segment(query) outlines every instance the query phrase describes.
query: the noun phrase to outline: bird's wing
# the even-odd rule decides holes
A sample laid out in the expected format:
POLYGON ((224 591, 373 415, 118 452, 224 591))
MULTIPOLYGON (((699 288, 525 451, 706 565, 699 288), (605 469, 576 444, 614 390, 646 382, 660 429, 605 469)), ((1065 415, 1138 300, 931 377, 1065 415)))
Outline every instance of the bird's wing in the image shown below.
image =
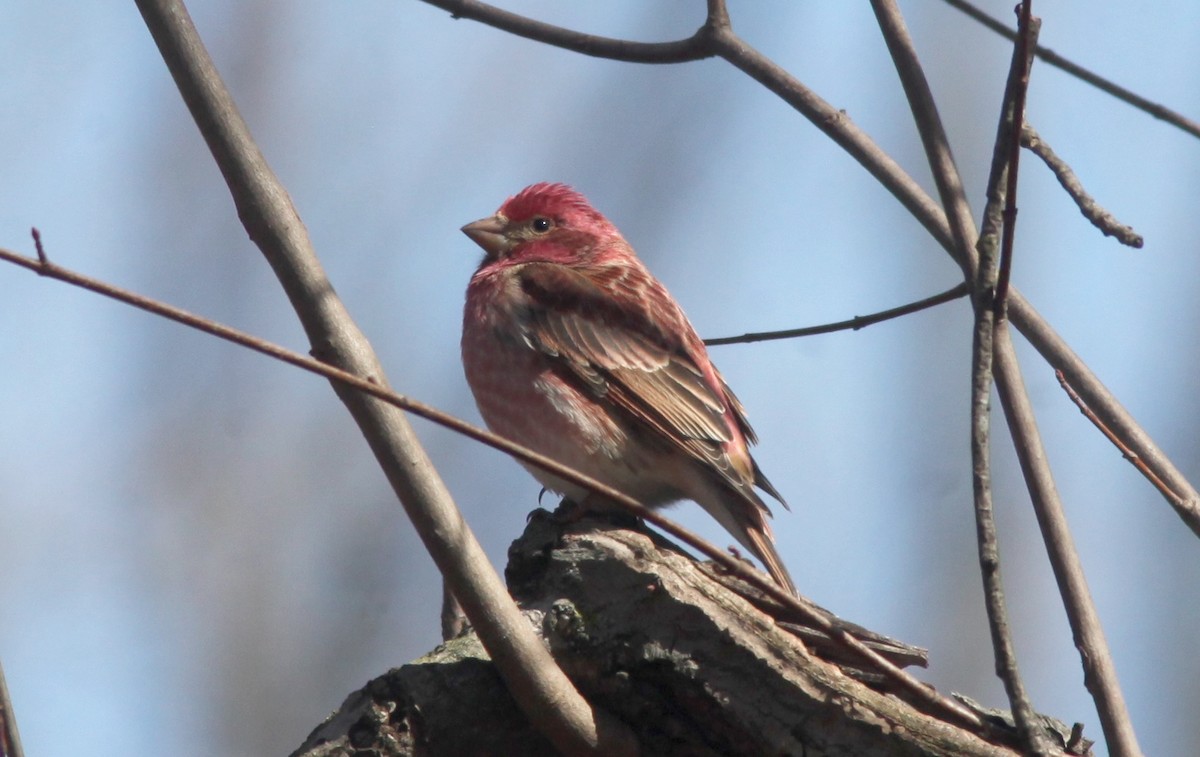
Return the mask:
POLYGON ((661 285, 640 269, 601 267, 580 270, 550 263, 527 263, 514 271, 526 301, 523 328, 526 341, 584 384, 596 397, 608 400, 657 433, 665 441, 715 469, 740 492, 757 478, 748 454, 732 460, 725 445, 733 439, 727 409, 737 422, 745 423, 740 405, 714 371, 711 381, 689 353, 689 346, 677 334, 691 334, 691 327, 661 285))

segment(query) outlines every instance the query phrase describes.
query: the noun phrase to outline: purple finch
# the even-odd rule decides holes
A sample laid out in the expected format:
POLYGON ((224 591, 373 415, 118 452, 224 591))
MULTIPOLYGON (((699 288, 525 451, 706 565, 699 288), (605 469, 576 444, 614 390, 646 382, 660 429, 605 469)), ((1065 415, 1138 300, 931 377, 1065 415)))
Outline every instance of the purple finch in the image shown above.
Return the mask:
MULTIPOLYGON (((653 508, 687 498, 697 502, 764 564, 777 583, 794 594, 796 589, 776 550, 767 518, 770 514, 755 486, 784 502, 751 457, 747 445, 757 442, 741 405, 710 361, 704 345, 678 304, 638 258, 618 230, 581 195, 563 184, 539 183, 506 200, 495 215, 463 226, 463 232, 485 250, 485 257, 469 283, 464 313, 462 355, 466 376, 484 420, 494 432, 574 468, 653 508)), ((585 507, 604 505, 586 490, 531 466, 525 466, 546 487, 585 507)))

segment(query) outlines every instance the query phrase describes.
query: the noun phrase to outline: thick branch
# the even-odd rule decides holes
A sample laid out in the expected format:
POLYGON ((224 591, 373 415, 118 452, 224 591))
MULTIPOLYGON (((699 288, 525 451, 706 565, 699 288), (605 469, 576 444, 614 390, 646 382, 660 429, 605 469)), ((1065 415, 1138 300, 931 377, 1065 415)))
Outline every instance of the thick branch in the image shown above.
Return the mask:
MULTIPOLYGON (((636 750, 625 729, 597 714, 578 694, 522 619, 400 410, 334 382, 334 388, 355 419, 431 555, 480 632, 498 668, 526 713, 560 749, 569 754, 633 754, 636 750)), ((358 375, 386 385, 380 362, 330 286, 288 195, 267 164, 210 59, 184 7, 178 0, 137 0, 139 8, 182 95, 228 185, 243 224, 276 273, 296 311, 318 357, 358 375)))
MULTIPOLYGON (((1017 755, 1015 732, 1002 718, 988 712, 984 730, 961 727, 933 716, 899 692, 879 690, 869 669, 839 666, 812 650, 835 648, 815 640, 805 645, 771 614, 779 608, 747 592, 747 586, 685 556, 653 535, 593 518, 564 525, 543 513, 535 513, 524 535, 509 549, 508 583, 530 619, 548 641, 558 661, 589 698, 632 723, 646 754, 731 755, 795 754, 850 755, 1017 755)), ((487 658, 468 636, 368 684, 311 735, 295 757, 338 754, 386 757, 419 753, 432 755, 489 754, 547 754, 528 741, 528 730, 490 674, 487 658)), ((1061 753, 1071 729, 1049 719, 1041 721, 1061 753)), ((858 630, 863 638, 873 644, 881 637, 858 630)), ((836 625, 854 628, 834 617, 836 625)))

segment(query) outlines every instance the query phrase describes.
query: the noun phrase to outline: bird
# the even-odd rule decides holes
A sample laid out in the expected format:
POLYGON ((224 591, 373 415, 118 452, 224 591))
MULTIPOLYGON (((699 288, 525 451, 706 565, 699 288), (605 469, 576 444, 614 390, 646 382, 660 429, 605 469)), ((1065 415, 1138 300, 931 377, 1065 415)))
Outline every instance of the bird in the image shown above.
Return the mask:
MULTIPOLYGON (((461 347, 465 377, 489 430, 586 474, 653 509, 686 499, 698 503, 763 564, 778 586, 794 595, 797 589, 774 545, 769 509, 755 487, 790 509, 750 454, 749 446, 758 442, 744 408, 710 360, 705 345, 675 299, 642 262, 615 226, 578 192, 563 183, 535 183, 507 199, 493 215, 465 225, 461 230, 485 252, 466 291, 461 347)), ((605 509, 587 489, 522 462, 541 485, 586 509, 605 509)))

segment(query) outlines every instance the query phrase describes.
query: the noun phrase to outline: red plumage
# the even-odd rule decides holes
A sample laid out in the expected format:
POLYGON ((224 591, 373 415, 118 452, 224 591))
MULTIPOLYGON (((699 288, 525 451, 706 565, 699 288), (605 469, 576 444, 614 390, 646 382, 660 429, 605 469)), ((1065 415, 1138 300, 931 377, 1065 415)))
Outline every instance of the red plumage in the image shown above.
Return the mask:
MULTIPOLYGON (((741 405, 710 361, 705 346, 677 303, 641 262, 616 228, 578 193, 563 184, 534 184, 507 200, 495 215, 464 226, 462 230, 486 252, 467 289, 461 353, 467 378, 485 422, 495 432, 583 472, 654 508, 682 499, 696 500, 763 563, 778 583, 795 594, 795 588, 773 544, 766 506, 755 490, 757 486, 783 502, 750 455, 748 446, 756 441, 741 405)), ((530 466, 529 471, 545 486, 585 506, 588 492, 530 466)))

